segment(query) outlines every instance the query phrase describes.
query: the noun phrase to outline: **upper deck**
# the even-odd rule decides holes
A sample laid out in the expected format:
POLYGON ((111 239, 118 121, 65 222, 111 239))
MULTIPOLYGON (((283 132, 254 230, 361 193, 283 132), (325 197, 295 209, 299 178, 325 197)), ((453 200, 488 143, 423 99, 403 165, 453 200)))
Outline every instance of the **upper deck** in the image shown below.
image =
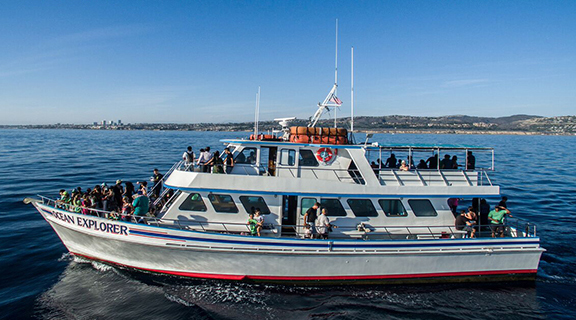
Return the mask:
POLYGON ((235 158, 235 168, 229 173, 243 175, 261 175, 335 181, 354 184, 392 186, 493 186, 487 172, 494 170, 494 148, 463 145, 390 145, 381 146, 376 143, 367 144, 343 145, 244 140, 237 139, 229 140, 220 140, 231 149, 235 158), (461 155, 462 163, 450 168, 442 167, 442 160, 430 163, 430 157, 441 157, 447 154, 452 156, 461 155), (408 170, 403 170, 396 165, 392 166, 383 159, 390 159, 392 154, 396 155, 395 159, 404 159, 408 165, 408 170), (417 159, 428 161, 425 167, 419 166, 417 159), (322 152, 327 153, 325 158, 321 157, 322 152), (250 157, 250 161, 243 161, 250 157))

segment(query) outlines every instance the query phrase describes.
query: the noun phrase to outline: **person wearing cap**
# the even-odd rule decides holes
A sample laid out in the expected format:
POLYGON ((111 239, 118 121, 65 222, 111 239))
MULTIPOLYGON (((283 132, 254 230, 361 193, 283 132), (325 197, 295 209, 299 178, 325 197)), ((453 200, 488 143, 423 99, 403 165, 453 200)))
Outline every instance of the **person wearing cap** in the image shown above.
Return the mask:
POLYGON ((492 232, 492 236, 494 239, 498 233, 498 237, 504 237, 504 225, 503 223, 506 216, 512 217, 509 210, 505 208, 500 206, 496 206, 494 210, 490 211, 488 215, 488 218, 491 223, 490 227, 492 232))

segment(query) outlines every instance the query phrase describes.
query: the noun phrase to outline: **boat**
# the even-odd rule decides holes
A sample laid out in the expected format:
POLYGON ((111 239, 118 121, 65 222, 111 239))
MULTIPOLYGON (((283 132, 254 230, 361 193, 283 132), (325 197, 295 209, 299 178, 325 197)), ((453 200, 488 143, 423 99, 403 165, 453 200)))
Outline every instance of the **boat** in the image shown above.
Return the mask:
POLYGON ((492 183, 488 173, 495 168, 493 148, 458 145, 382 145, 368 140, 354 144, 354 137, 343 129, 288 126, 289 120, 281 119, 283 129, 273 135, 253 135, 244 139, 221 140, 234 156, 235 165, 222 174, 203 172, 183 161, 174 164, 162 181, 165 194, 172 194, 168 201, 154 200, 159 210, 153 215, 127 221, 111 219, 112 214, 92 208, 79 208, 48 197, 27 198, 55 231, 72 255, 127 268, 162 274, 194 278, 299 284, 459 282, 463 281, 534 280, 543 249, 534 224, 516 219, 507 219, 504 237, 492 238, 487 226, 478 225, 475 239, 455 226, 455 216, 449 205, 450 199, 463 199, 474 206, 473 201, 500 197, 500 188, 492 183), (441 169, 439 163, 428 169, 385 167, 381 160, 376 167, 369 159, 382 159, 393 153, 406 156, 409 161, 423 155, 459 154, 477 157, 475 168, 462 167, 441 169), (327 210, 330 222, 335 226, 327 239, 308 239, 304 214, 317 202, 327 210), (251 235, 247 219, 257 207, 265 217, 260 236, 251 235), (488 163, 484 168, 479 165, 482 158, 488 163))

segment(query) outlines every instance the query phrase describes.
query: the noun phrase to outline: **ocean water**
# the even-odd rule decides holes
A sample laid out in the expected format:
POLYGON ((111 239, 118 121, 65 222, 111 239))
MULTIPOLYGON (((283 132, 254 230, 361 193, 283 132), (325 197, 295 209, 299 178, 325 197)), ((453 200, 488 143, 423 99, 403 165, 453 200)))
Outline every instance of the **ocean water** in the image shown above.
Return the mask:
MULTIPOLYGON (((477 145, 494 147, 496 151, 496 171, 489 176, 509 198, 508 204, 514 215, 537 224, 542 246, 547 250, 542 257, 536 282, 527 284, 510 283, 392 286, 301 287, 192 280, 154 275, 120 269, 70 256, 54 232, 31 205, 24 205, 21 199, 39 194, 55 197, 60 188, 70 189, 80 186, 84 189, 105 182, 112 184, 117 179, 133 182, 150 179, 153 167, 165 172, 176 162, 189 144, 196 150, 209 145, 215 150, 224 148, 218 139, 244 137, 245 133, 229 132, 99 131, 65 130, 0 130, 0 298, 0 319, 15 319, 318 319, 551 319, 576 317, 576 250, 574 245, 576 225, 576 136, 530 136, 378 134, 371 140, 383 143, 432 143, 477 145)), ((488 159, 477 156, 477 162, 488 159)))

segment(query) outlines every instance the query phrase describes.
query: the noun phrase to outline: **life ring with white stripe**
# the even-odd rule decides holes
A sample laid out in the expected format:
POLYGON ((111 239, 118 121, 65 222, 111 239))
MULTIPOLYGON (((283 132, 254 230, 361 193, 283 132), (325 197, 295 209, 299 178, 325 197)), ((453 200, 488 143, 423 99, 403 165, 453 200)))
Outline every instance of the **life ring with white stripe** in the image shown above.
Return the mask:
POLYGON ((334 156, 334 155, 333 151, 329 148, 323 148, 325 147, 321 148, 317 151, 316 156, 319 161, 326 163, 330 162, 334 156))

